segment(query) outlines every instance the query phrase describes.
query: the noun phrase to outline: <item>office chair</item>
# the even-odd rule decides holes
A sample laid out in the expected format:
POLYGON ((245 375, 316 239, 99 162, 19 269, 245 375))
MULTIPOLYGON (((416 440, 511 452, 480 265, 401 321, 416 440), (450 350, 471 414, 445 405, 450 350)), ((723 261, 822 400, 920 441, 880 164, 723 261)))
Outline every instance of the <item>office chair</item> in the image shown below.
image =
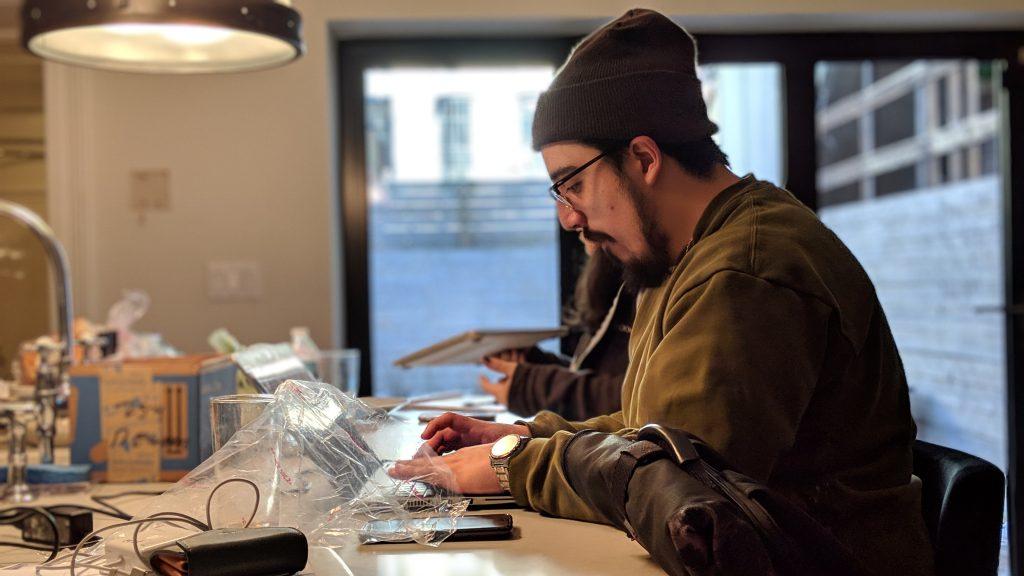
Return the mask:
POLYGON ((923 514, 935 552, 936 576, 995 576, 998 568, 1005 489, 1005 477, 999 469, 987 461, 957 450, 917 440, 913 450, 913 472, 922 480, 922 504, 923 514))

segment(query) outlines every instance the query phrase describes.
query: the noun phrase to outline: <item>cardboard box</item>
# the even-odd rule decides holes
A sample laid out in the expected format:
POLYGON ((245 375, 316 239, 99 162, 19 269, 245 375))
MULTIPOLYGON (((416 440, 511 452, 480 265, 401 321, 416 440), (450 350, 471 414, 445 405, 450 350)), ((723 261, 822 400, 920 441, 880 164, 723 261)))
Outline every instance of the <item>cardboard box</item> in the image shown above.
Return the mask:
POLYGON ((184 356, 186 357, 133 360, 118 363, 108 362, 73 367, 71 371, 71 461, 76 464, 88 463, 93 466, 91 476, 94 481, 125 482, 152 481, 177 481, 212 453, 209 417, 209 401, 212 397, 236 393, 236 367, 227 356, 184 356))

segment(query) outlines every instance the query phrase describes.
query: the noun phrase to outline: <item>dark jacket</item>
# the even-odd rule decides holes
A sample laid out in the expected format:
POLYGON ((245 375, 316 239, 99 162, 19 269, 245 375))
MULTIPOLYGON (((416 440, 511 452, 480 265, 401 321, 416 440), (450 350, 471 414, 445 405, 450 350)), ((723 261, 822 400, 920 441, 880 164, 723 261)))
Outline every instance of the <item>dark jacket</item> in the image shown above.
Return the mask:
POLYGON ((621 289, 599 329, 592 334, 584 333, 579 340, 572 361, 562 356, 543 352, 535 348, 527 354, 526 361, 518 365, 513 375, 509 392, 509 410, 516 414, 528 416, 543 410, 549 410, 571 420, 581 420, 618 411, 621 407, 622 384, 628 363, 628 342, 635 309, 635 297, 621 289))
POLYGON ((870 279, 847 247, 789 192, 749 176, 716 196, 697 224, 691 245, 664 284, 639 294, 620 412, 575 423, 542 411, 529 426, 534 439, 509 462, 510 487, 517 502, 552 515, 598 521, 606 520, 574 494, 562 468, 562 452, 574 433, 588 428, 623 435, 652 421, 687 431, 703 439, 739 470, 790 498, 826 526, 877 574, 933 575, 932 553, 921 510, 921 484, 912 475, 912 449, 917 430, 911 416, 906 378, 894 339, 870 279))

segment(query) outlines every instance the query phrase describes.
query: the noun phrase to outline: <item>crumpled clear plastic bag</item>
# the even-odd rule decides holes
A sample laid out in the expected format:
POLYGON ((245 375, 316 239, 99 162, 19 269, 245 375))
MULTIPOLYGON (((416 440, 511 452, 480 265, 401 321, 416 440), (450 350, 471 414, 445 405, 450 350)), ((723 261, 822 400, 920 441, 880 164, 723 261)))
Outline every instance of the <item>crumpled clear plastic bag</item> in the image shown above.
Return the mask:
POLYGON ((124 290, 121 298, 111 306, 108 312, 106 324, 117 331, 117 351, 112 358, 117 360, 171 356, 179 356, 182 354, 172 346, 164 342, 160 334, 135 332, 132 327, 146 314, 150 305, 150 297, 144 290, 124 290))
MULTIPOLYGON (((444 483, 451 480, 451 473, 435 455, 425 453, 419 435, 422 427, 371 408, 327 384, 289 380, 278 386, 274 401, 260 417, 239 431, 218 451, 163 494, 151 499, 135 519, 168 512, 187 515, 217 528, 237 526, 287 526, 302 530, 311 545, 338 547, 355 537, 364 542, 387 541, 410 541, 436 546, 450 536, 469 501, 440 491, 434 496, 424 496, 421 482, 444 483), (415 457, 432 458, 430 476, 401 482, 386 474, 392 460, 415 457), (375 520, 373 526, 388 525, 389 531, 372 530, 368 523, 375 520), (258 505, 254 487, 237 479, 250 480, 259 491, 258 505)), ((105 534, 104 543, 87 555, 94 559, 103 557, 108 561, 118 555, 136 566, 139 561, 132 552, 135 541, 143 551, 198 531, 188 526, 156 522, 143 525, 136 538, 134 525, 105 534)))

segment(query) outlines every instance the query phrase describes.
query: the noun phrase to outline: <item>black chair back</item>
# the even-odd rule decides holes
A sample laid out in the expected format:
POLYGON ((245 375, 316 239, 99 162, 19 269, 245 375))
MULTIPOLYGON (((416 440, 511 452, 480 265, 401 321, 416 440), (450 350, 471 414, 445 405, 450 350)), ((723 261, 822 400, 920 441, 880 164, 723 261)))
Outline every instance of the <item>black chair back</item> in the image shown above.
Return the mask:
POLYGON ((937 576, 995 576, 998 568, 1005 489, 1005 479, 1003 473, 989 462, 960 451, 918 440, 914 447, 914 474, 922 480, 923 487, 922 494, 923 515, 935 550, 937 576))

